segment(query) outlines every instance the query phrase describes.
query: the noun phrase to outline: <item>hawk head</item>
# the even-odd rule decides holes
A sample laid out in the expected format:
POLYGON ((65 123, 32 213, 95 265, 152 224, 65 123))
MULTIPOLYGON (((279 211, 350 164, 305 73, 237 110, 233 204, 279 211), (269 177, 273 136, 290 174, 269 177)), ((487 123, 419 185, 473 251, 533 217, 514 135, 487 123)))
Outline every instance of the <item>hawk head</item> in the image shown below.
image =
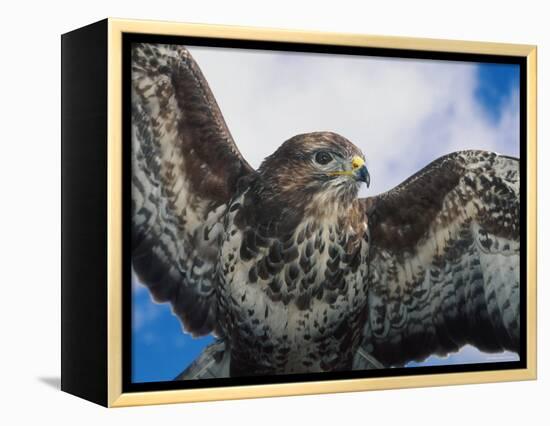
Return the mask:
MULTIPOLYGON (((360 150, 347 139, 333 132, 315 132, 295 136, 285 142, 270 156, 265 159, 258 171, 267 187, 277 195, 282 196, 286 195, 291 198, 302 197, 304 202, 316 196, 327 201, 349 201, 356 197, 361 183, 370 184, 370 176, 366 167, 364 157, 360 150)), ((297 198, 296 202, 301 203, 297 198)))

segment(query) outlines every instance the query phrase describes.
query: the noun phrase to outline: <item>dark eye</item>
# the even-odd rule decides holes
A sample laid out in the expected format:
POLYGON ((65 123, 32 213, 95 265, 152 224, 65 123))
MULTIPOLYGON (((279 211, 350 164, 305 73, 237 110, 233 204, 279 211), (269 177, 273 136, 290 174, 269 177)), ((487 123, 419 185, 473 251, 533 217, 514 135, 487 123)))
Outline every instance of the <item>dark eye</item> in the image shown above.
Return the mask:
POLYGON ((315 160, 318 164, 323 165, 327 164, 333 160, 333 158, 331 154, 325 151, 319 151, 321 152, 317 152, 315 156, 315 160))

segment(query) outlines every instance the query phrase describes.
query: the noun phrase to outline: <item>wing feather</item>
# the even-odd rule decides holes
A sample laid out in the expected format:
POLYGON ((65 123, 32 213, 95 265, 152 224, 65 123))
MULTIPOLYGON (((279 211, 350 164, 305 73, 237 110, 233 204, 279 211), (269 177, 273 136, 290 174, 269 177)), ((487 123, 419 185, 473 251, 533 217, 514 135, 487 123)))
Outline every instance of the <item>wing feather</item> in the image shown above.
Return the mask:
POLYGON ((368 217, 370 234, 368 311, 370 316, 365 326, 362 348, 386 365, 402 365, 409 361, 420 361, 433 354, 445 355, 471 343, 482 351, 493 352, 508 350, 518 352, 520 339, 519 314, 519 163, 517 159, 481 151, 462 151, 440 158, 389 192, 362 200, 368 217))
POLYGON ((219 330, 216 323, 215 289, 217 281, 215 275, 219 245, 218 239, 226 206, 236 189, 239 179, 252 171, 237 149, 209 87, 198 66, 184 46, 153 44, 135 44, 132 50, 132 265, 140 281, 147 285, 155 299, 160 302, 171 302, 175 313, 180 317, 186 329, 194 335, 202 335, 219 330))

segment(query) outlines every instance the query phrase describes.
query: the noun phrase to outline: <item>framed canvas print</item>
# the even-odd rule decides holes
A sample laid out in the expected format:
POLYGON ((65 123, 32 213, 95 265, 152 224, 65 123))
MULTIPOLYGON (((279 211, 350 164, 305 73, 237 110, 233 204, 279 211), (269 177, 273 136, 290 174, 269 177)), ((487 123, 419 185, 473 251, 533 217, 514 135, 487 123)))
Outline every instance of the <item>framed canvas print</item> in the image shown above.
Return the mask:
POLYGON ((62 389, 105 406, 117 406, 534 379, 536 371, 536 47, 524 45, 402 38, 108 19, 62 35, 62 389))

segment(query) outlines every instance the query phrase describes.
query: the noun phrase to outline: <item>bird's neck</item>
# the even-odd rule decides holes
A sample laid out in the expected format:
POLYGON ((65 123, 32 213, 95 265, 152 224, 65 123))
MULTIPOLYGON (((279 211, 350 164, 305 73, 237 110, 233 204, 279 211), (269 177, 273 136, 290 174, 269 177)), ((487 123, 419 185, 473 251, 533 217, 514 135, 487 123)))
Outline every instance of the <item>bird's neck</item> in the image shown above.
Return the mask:
POLYGON ((260 181, 251 186, 244 195, 243 206, 236 219, 238 227, 243 229, 249 227, 263 229, 266 237, 281 237, 295 233, 299 226, 307 223, 316 228, 329 226, 343 231, 351 226, 355 228, 357 222, 364 220, 363 215, 356 212, 361 211, 358 207, 357 190, 351 187, 344 191, 322 191, 310 192, 305 189, 301 191, 281 191, 260 181))
POLYGON ((308 219, 310 218, 314 218, 321 221, 332 222, 336 224, 346 220, 349 216, 351 211, 357 208, 358 199, 357 198, 357 194, 352 192, 344 193, 335 193, 328 192, 324 193, 320 193, 313 196, 308 204, 304 209, 304 217, 308 219))

